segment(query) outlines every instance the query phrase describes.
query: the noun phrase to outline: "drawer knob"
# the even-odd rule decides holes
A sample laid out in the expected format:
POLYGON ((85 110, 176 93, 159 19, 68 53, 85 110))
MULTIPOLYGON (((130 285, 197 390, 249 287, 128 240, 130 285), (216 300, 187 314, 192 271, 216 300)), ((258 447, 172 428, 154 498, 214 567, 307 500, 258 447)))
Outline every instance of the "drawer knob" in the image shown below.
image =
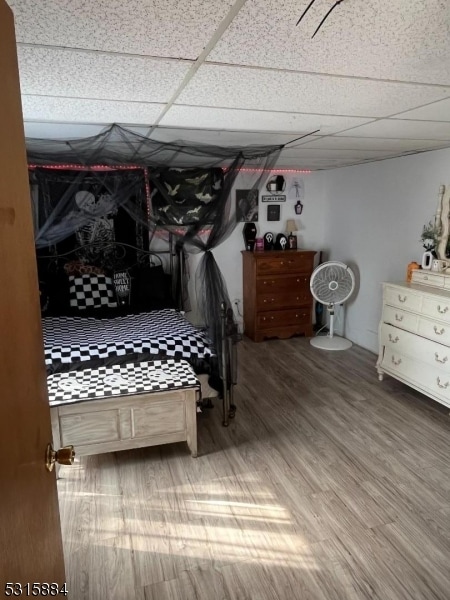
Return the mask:
POLYGON ((396 321, 401 322, 403 319, 403 315, 401 315, 399 316, 396 312, 395 317, 396 321))
POLYGON ((280 264, 283 265, 284 265, 284 261, 281 261, 280 264))
POLYGON ((300 282, 300 279, 297 278, 296 282, 300 282))
POLYGON ((438 335, 443 335, 441 334, 445 333, 445 329, 443 328, 442 327, 439 331, 437 327, 438 326, 434 326, 434 332, 438 335))
POLYGON ((398 298, 401 303, 403 303, 407 300, 407 296, 406 295, 402 298, 400 294, 398 294, 398 298))
POLYGON ((397 366, 401 364, 402 363, 402 359, 400 358, 397 360, 396 361, 393 355, 391 359, 391 360, 394 365, 397 366))
POLYGON ((399 337, 397 335, 394 339, 390 333, 389 335, 389 341, 393 343, 397 343, 399 341, 399 337))
POLYGON ((450 382, 447 381, 445 384, 441 384, 440 378, 438 376, 437 379, 437 384, 439 388, 446 389, 450 384, 450 382))
POLYGON ((448 312, 449 309, 447 305, 444 309, 443 308, 442 310, 440 305, 438 305, 437 309, 440 314, 444 314, 448 312))
POLYGON ((448 361, 448 357, 446 356, 442 359, 440 359, 438 353, 435 353, 435 361, 436 361, 443 364, 447 362, 448 361))

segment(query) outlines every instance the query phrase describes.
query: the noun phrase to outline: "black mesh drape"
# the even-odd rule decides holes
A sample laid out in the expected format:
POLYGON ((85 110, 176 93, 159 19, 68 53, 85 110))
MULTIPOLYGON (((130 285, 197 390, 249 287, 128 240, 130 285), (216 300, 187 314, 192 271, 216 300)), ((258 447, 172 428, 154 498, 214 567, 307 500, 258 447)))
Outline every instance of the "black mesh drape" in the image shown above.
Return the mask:
POLYGON ((220 307, 223 302, 230 307, 226 286, 212 251, 228 237, 237 224, 236 209, 231 190, 240 171, 245 168, 248 189, 259 189, 262 179, 274 168, 282 146, 223 147, 206 144, 197 144, 181 142, 163 143, 132 132, 117 125, 113 125, 95 137, 69 141, 27 139, 27 150, 31 176, 39 193, 32 193, 38 204, 35 208, 36 248, 47 248, 59 243, 96 219, 107 219, 112 214, 123 211, 150 234, 150 238, 172 236, 179 252, 204 252, 198 271, 198 298, 201 311, 216 353, 220 355, 220 307))

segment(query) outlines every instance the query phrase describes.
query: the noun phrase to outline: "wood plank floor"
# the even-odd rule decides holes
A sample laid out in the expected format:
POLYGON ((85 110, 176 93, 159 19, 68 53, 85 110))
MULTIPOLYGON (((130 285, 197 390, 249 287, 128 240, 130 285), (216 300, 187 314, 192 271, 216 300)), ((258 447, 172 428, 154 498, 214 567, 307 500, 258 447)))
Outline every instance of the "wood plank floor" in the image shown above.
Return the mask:
POLYGON ((446 600, 450 598, 450 419, 447 409, 388 377, 378 383, 374 355, 356 346, 345 352, 325 352, 311 347, 305 338, 256 344, 246 339, 239 346, 239 385, 236 390, 237 416, 228 429, 221 427, 219 407, 203 412, 198 421, 199 458, 193 459, 184 443, 83 458, 72 467, 62 467, 58 484, 68 584, 71 600, 296 600, 361 600, 367 598, 385 600, 446 600))

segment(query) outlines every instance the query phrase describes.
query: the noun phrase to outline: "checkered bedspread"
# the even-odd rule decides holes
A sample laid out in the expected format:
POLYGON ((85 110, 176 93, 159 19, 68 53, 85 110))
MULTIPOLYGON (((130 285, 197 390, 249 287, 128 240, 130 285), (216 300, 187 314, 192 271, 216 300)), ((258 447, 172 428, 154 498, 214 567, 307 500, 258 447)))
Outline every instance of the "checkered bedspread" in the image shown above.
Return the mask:
POLYGON ((206 358, 212 355, 204 333, 190 323, 179 313, 170 308, 141 314, 118 317, 111 319, 101 319, 77 317, 48 317, 43 319, 45 358, 46 366, 55 363, 67 363, 119 356, 135 353, 163 354, 170 357, 185 358, 206 358))
POLYGON ((101 367, 97 369, 86 369, 80 372, 58 373, 48 377, 48 389, 50 406, 73 403, 78 401, 155 392, 191 387, 199 387, 200 384, 189 364, 185 360, 166 359, 136 364, 117 365, 110 367, 101 367))

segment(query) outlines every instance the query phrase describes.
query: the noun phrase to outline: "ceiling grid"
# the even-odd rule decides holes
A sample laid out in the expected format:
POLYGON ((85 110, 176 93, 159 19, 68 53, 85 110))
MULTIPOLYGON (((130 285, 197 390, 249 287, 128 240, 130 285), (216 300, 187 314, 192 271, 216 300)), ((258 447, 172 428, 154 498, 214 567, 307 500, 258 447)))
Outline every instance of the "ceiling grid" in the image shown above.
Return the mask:
POLYGON ((82 137, 95 134, 114 121, 165 142, 182 139, 236 145, 266 143, 283 144, 303 135, 307 136, 284 149, 278 164, 282 168, 326 169, 450 146, 450 11, 441 0, 365 0, 345 0, 329 15, 313 39, 312 35, 332 5, 331 0, 316 0, 297 26, 297 22, 310 0, 129 0, 126 4, 117 0, 62 0, 56 3, 39 0, 9 0, 15 19, 26 135, 33 137, 82 137))

